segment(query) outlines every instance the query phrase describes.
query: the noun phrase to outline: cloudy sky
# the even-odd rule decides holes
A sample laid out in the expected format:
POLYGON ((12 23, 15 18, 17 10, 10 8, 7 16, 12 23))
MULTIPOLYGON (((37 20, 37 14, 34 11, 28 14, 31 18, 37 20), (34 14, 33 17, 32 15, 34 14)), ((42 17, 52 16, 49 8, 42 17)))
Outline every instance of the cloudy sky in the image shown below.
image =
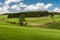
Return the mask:
POLYGON ((60 5, 60 0, 0 0, 0 13, 6 13, 15 12, 19 12, 32 11, 39 11, 44 10, 56 12, 60 12, 60 7, 59 3, 60 5))

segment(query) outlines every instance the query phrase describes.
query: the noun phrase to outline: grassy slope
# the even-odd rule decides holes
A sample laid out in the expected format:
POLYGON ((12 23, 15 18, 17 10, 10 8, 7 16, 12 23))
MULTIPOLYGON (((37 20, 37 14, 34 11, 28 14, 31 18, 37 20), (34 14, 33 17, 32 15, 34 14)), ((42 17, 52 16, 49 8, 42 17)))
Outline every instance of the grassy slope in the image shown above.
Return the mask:
POLYGON ((47 28, 56 29, 60 29, 60 15, 55 15, 55 17, 54 17, 57 23, 56 24, 52 24, 47 28))
MULTIPOLYGON (((37 23, 44 23, 51 22, 52 21, 50 17, 48 16, 46 17, 40 17, 30 18, 26 18, 26 20, 29 24, 29 22, 32 23, 30 22, 37 23)), ((60 15, 55 15, 54 17, 57 22, 60 22, 60 15)), ((13 19, 10 18, 7 20, 12 21, 18 22, 18 18, 11 18, 13 19)), ((4 17, 3 16, 3 18, 4 18, 4 17)), ((6 18, 6 17, 5 16, 5 18, 6 18)))
POLYGON ((0 40, 60 40, 60 30, 53 30, 49 29, 37 28, 33 28, 20 26, 10 24, 2 22, 1 24, 0 22, 0 40), (3 24, 4 24, 4 25, 3 26, 3 24))
MULTIPOLYGON (((44 29, 44 28, 31 28, 31 27, 18 26, 18 25, 9 24, 4 22, 0 22, 0 40, 60 40, 60 30, 53 30, 53 29, 44 29)), ((48 21, 46 20, 45 21, 43 20, 44 18, 40 18, 41 20, 38 20, 38 21, 34 18, 35 19, 35 22, 38 22, 39 21, 43 23, 42 21, 44 21, 44 23, 48 21)), ((60 22, 59 16, 55 16, 55 18, 57 22, 60 22)), ((55 28, 55 26, 58 26, 56 25, 54 26, 54 25, 51 25, 50 28, 55 28)), ((34 21, 34 20, 29 20, 29 19, 27 19, 28 21, 34 21)), ((4 18, 4 17, 3 17, 4 18)), ((30 18, 31 19, 31 18, 30 18)), ((59 25, 60 26, 60 25, 59 25)), ((57 27, 56 28, 57 28, 57 27)))

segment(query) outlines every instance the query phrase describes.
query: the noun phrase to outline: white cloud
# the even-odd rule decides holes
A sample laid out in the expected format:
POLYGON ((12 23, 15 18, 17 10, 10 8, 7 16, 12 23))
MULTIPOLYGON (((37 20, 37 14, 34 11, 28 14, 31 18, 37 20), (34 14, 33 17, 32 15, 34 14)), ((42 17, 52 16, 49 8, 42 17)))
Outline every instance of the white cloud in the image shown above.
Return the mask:
POLYGON ((38 8, 33 5, 31 5, 27 6, 24 10, 29 10, 30 11, 38 9, 38 8))
MULTIPOLYGON (((4 6, 0 7, 0 13, 9 13, 10 11, 8 10, 12 9, 17 10, 21 10, 19 6, 18 8, 18 5, 9 6, 9 4, 13 2, 16 3, 23 1, 24 0, 5 0, 4 4, 2 4, 0 1, 0 5, 2 5, 4 6), (10 7, 11 7, 11 8, 10 9, 10 7)), ((24 6, 24 4, 21 4, 21 6, 24 6)), ((20 4, 19 3, 19 5, 20 5, 20 4)))
POLYGON ((2 13, 2 8, 0 6, 0 13, 2 13))
POLYGON ((8 13, 9 12, 8 7, 9 9, 9 6, 4 4, 1 8, 0 6, 0 13, 8 13))
POLYGON ((43 3, 38 3, 36 4, 28 5, 24 10, 34 11, 37 10, 46 10, 52 6, 52 4, 48 4, 46 5, 43 3))
POLYGON ((27 6, 27 5, 23 3, 21 3, 17 5, 13 5, 11 8, 11 9, 20 10, 22 10, 20 9, 27 6))
POLYGON ((2 9, 3 9, 3 13, 8 13, 9 11, 8 10, 9 6, 8 5, 4 5, 2 9))
POLYGON ((44 6, 44 3, 37 3, 36 5, 37 7, 41 7, 44 6))
POLYGON ((60 12, 60 8, 57 8, 57 7, 52 11, 56 12, 60 12))
POLYGON ((14 2, 19 2, 23 0, 9 0, 7 1, 14 2))
POLYGON ((21 10, 19 6, 18 8, 18 5, 14 5, 10 8, 12 9, 19 10, 21 10))
POLYGON ((30 5, 25 4, 22 2, 20 1, 24 1, 22 0, 5 0, 4 4, 0 3, 0 5, 4 5, 1 7, 0 8, 0 13, 8 13, 12 11, 12 10, 15 11, 13 10, 21 11, 19 10, 26 11, 24 10, 31 11, 37 11, 42 10, 46 10, 52 6, 52 4, 46 4, 46 5, 43 3, 32 4, 30 5), (15 4, 12 6, 8 4, 12 3, 13 2, 16 3, 20 2, 19 4, 15 4), (10 11, 10 9, 11 9, 11 10, 10 11))
MULTIPOLYGON (((0 8, 0 13, 9 13, 9 7, 11 9, 9 5, 12 1, 13 2, 17 3, 23 0, 5 0, 3 7, 0 8)), ((21 9, 17 6, 15 5, 11 7, 14 9, 19 10, 21 9)), ((0 3, 1 5, 3 4, 1 3, 0 3)))
POLYGON ((8 13, 9 11, 9 7, 11 6, 7 5, 6 1, 5 1, 3 6, 2 9, 2 13, 8 13))
POLYGON ((26 4, 20 3, 19 6, 22 7, 27 7, 27 5, 26 4))
POLYGON ((5 3, 5 4, 9 5, 11 2, 15 2, 16 3, 24 0, 6 0, 5 3))
POLYGON ((46 6, 45 4, 45 9, 47 9, 53 5, 51 4, 47 4, 46 6))

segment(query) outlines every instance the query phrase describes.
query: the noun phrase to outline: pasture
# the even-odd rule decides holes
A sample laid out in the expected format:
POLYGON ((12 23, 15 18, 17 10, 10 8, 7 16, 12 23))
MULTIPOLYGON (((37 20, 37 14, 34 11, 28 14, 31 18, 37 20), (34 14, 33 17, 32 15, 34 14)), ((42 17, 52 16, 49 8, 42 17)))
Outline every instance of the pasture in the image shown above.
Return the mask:
POLYGON ((60 40, 60 15, 55 15, 54 18, 56 21, 55 25, 53 22, 52 24, 52 21, 50 17, 51 16, 46 17, 42 17, 34 18, 26 18, 26 20, 28 24, 28 26, 20 26, 17 24, 15 24, 7 23, 7 21, 11 22, 15 22, 18 23, 18 18, 7 18, 7 15, 1 15, 0 18, 0 40, 60 40), (43 26, 40 27, 39 25, 39 27, 35 25, 35 28, 33 24, 37 24, 38 26, 38 24, 42 25, 47 24, 50 25, 46 28, 40 28, 43 26), (49 23, 50 24, 48 24, 48 23, 49 23), (32 25, 33 25, 33 26, 32 27, 32 25))

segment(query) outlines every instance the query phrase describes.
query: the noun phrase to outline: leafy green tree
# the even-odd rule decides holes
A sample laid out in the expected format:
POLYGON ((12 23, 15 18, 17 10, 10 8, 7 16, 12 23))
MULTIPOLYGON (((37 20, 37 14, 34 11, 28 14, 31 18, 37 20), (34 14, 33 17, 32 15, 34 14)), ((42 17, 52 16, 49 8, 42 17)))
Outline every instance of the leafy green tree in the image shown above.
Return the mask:
POLYGON ((55 22, 56 22, 54 18, 54 13, 52 13, 54 12, 50 13, 52 21, 55 22))
POLYGON ((23 14, 22 13, 19 17, 19 25, 23 26, 26 25, 25 19, 25 15, 23 14))

